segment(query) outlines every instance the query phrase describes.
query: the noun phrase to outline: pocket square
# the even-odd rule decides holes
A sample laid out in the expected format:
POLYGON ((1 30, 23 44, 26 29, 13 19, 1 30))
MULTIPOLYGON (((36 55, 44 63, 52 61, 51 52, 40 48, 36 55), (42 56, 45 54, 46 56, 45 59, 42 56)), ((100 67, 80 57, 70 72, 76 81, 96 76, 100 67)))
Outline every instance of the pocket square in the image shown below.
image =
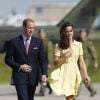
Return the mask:
POLYGON ((32 48, 35 49, 39 49, 36 47, 32 48))

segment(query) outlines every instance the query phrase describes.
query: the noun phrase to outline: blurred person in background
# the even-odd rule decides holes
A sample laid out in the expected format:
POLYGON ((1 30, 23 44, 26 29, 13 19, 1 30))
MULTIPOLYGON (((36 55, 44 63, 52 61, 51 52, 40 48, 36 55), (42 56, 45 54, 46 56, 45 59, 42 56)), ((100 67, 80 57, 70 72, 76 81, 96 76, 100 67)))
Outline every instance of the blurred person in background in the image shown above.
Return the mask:
MULTIPOLYGON (((96 51, 92 42, 92 40, 91 42, 88 38, 88 32, 84 29, 80 29, 79 34, 80 36, 79 41, 82 43, 83 47, 83 51, 84 57, 87 67, 90 65, 89 64, 91 58, 93 61, 93 68, 96 68, 94 69, 98 68, 97 55, 96 51)), ((93 87, 91 83, 87 86, 89 87, 86 86, 86 87, 90 93, 90 95, 91 97, 95 95, 97 93, 95 89, 93 87)), ((87 69, 88 69, 88 68, 87 68, 87 69)))
MULTIPOLYGON (((43 42, 44 47, 45 57, 47 61, 48 65, 48 69, 52 67, 53 65, 53 45, 51 41, 47 39, 49 38, 46 37, 46 34, 43 29, 40 29, 38 33, 39 37, 43 42)), ((39 77, 40 83, 40 88, 39 93, 35 94, 37 96, 45 96, 45 91, 47 87, 49 91, 48 95, 49 94, 53 93, 52 92, 52 90, 50 86, 49 81, 47 81, 47 84, 42 83, 41 78, 42 77, 39 77)), ((40 66, 41 66, 41 65, 40 64, 40 66)), ((40 73, 41 73, 41 72, 40 71, 40 73)), ((40 74, 40 76, 41 76, 41 75, 40 74)))

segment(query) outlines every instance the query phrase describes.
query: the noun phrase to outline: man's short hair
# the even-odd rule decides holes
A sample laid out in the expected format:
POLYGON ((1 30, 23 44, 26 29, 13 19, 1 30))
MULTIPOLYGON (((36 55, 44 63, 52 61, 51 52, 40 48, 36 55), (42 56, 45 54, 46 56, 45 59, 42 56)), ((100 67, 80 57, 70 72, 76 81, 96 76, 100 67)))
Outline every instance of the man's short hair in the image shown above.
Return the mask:
POLYGON ((23 20, 23 26, 25 26, 26 27, 28 22, 34 22, 34 20, 30 18, 27 18, 23 20))

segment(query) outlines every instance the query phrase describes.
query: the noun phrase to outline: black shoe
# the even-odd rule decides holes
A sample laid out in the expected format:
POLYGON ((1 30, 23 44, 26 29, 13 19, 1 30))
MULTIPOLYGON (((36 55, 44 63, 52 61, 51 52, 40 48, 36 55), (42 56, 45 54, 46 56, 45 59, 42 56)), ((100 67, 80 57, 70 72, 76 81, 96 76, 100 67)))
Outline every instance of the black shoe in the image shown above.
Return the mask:
POLYGON ((51 95, 52 94, 52 90, 50 89, 48 94, 51 95))
POLYGON ((98 93, 95 91, 91 93, 90 97, 92 97, 98 93))
POLYGON ((37 94, 34 95, 36 96, 45 96, 45 95, 41 93, 37 93, 37 94))

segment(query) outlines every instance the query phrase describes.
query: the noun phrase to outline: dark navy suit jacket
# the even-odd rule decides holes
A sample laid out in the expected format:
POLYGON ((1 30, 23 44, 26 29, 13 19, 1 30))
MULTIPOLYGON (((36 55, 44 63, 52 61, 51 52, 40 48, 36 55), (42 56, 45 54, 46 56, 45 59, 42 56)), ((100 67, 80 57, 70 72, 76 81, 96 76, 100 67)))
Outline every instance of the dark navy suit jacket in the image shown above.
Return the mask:
POLYGON ((14 84, 18 85, 16 84, 27 84, 27 83, 33 86, 38 84, 38 78, 40 71, 41 68, 42 74, 47 74, 47 63, 45 59, 44 49, 42 41, 40 39, 33 37, 31 37, 30 45, 28 54, 26 54, 25 49, 25 48, 24 44, 23 39, 21 34, 20 36, 9 41, 7 51, 6 50, 5 63, 7 64, 11 67, 13 71, 12 70, 12 75, 14 83, 14 84), (32 71, 28 73, 26 73, 20 70, 19 69, 21 64, 27 64, 31 66, 32 67, 32 71), (42 66, 39 66, 40 65, 42 66))

